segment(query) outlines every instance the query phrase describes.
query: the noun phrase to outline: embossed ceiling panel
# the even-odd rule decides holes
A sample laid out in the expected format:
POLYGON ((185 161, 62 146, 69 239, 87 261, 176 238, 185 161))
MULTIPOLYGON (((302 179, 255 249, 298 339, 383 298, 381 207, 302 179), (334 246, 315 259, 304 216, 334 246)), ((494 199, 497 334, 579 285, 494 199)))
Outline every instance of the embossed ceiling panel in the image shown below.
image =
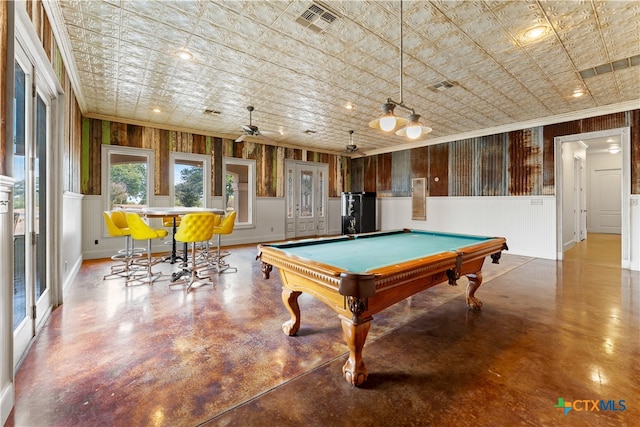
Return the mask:
MULTIPOLYGON (((65 56, 72 62, 68 68, 84 115, 174 127, 235 139, 248 121, 247 105, 255 106, 253 122, 278 144, 342 153, 352 129, 362 153, 390 151, 399 147, 442 141, 537 120, 552 122, 555 115, 595 114, 598 109, 640 108, 640 66, 630 67, 582 80, 579 71, 640 54, 640 1, 628 1, 501 1, 404 1, 402 30, 403 58, 400 64, 400 1, 323 1, 316 3, 337 17, 332 23, 318 21, 315 31, 295 21, 312 5, 312 1, 240 1, 61 0, 45 2, 65 56), (368 126, 388 97, 413 108, 433 131, 416 144, 399 136, 382 134, 368 126), (550 26, 541 39, 531 42, 522 37, 525 30, 537 25, 550 26), (187 62, 176 57, 179 50, 188 50, 194 58, 187 62), (570 97, 575 89, 585 89, 587 94, 580 98, 570 97), (453 86, 443 90, 432 87, 445 80, 453 86), (219 111, 220 115, 204 114, 206 109, 219 111)), ((399 106, 397 113, 410 114, 399 106)))

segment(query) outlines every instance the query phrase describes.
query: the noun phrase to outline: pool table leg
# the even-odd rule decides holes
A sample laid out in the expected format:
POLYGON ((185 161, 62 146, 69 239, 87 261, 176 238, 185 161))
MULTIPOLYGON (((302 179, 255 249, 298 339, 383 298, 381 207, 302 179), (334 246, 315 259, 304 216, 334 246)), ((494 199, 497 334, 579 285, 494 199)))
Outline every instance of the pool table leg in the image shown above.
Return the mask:
POLYGON ((340 316, 344 338, 349 348, 350 353, 348 359, 342 369, 344 378, 353 386, 358 386, 364 383, 368 377, 368 372, 362 359, 362 350, 366 340, 369 329, 370 329, 371 317, 362 323, 354 324, 351 319, 340 316))
POLYGON ((483 272, 479 271, 474 274, 467 274, 466 276, 469 280, 469 282, 466 291, 466 303, 468 307, 473 310, 480 310, 482 306, 482 302, 474 296, 476 291, 480 286, 482 282, 482 273, 483 272))
POLYGON ((286 335, 292 336, 296 334, 300 327, 300 309, 297 299, 302 292, 297 291, 293 291, 283 286, 281 297, 282 295, 282 300, 285 306, 291 315, 291 319, 286 322, 282 325, 282 329, 286 335))

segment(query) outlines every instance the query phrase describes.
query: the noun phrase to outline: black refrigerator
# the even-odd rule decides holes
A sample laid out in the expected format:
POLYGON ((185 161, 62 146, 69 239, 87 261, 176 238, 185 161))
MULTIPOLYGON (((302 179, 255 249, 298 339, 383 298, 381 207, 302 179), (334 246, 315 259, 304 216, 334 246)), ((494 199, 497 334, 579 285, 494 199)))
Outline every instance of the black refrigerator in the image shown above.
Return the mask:
POLYGON ((376 231, 376 192, 343 192, 341 203, 342 227, 342 234, 355 234, 376 231))

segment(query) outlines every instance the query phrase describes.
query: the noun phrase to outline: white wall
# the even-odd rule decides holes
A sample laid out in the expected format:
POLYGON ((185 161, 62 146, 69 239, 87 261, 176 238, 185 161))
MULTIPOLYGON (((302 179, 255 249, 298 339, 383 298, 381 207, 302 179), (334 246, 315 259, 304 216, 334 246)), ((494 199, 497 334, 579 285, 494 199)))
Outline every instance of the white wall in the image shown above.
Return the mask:
POLYGON ((63 206, 62 225, 62 247, 60 259, 62 263, 61 267, 63 284, 63 298, 67 293, 68 289, 80 268, 83 260, 83 241, 80 237, 83 233, 83 228, 77 225, 83 223, 83 207, 82 200, 84 196, 76 193, 65 192, 62 199, 63 206))
MULTIPOLYGON (((235 228, 231 235, 223 236, 221 240, 223 246, 285 240, 285 198, 255 198, 255 227, 247 228, 235 228)), ((84 196, 81 203, 82 219, 82 251, 85 259, 108 258, 124 246, 124 239, 118 237, 114 238, 108 237, 104 223, 102 196, 84 196)), ((330 198, 328 204, 329 234, 340 234, 341 230, 340 205, 340 198, 330 198)), ((152 202, 153 206, 165 207, 170 205, 169 197, 160 197, 156 196, 152 202)), ((154 252, 163 252, 167 250, 160 238, 151 245, 154 252)), ((209 206, 220 207, 222 202, 222 198, 212 198, 209 206)), ((158 228, 162 227, 160 219, 153 219, 151 225, 158 228)), ((65 206, 65 216, 67 211, 65 206)))
POLYGON ((575 211, 576 207, 574 190, 575 166, 574 160, 576 156, 584 160, 586 156, 586 148, 578 142, 567 142, 562 144, 563 190, 562 221, 563 221, 562 232, 562 242, 564 250, 567 250, 577 243, 578 236, 575 234, 576 226, 576 216, 575 211))
POLYGON ((427 221, 412 221, 411 198, 379 198, 378 213, 380 228, 384 230, 405 228, 500 237, 505 237, 511 254, 551 259, 556 259, 556 234, 555 222, 556 202, 554 196, 526 197, 427 197, 427 221))

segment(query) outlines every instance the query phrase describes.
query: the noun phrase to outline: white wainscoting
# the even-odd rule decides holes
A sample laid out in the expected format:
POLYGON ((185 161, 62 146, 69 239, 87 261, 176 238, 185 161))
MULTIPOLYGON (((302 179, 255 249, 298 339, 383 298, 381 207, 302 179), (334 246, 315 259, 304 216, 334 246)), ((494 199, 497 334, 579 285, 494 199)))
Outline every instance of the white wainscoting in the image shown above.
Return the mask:
POLYGON ((67 290, 73 281, 81 266, 83 259, 83 241, 80 237, 83 233, 83 228, 78 226, 83 223, 83 195, 77 193, 65 192, 63 195, 63 213, 62 236, 62 254, 61 254, 63 285, 63 299, 67 294, 67 290))
POLYGON ((407 228, 468 234, 505 237, 511 254, 551 259, 556 259, 556 199, 551 196, 529 197, 483 197, 427 197, 427 221, 412 221, 411 198, 379 198, 378 213, 380 228, 384 230, 407 228))
POLYGON ((0 341, 2 345, 2 351, 0 355, 0 424, 4 425, 14 405, 13 364, 13 320, 12 316, 13 294, 13 268, 13 222, 12 193, 14 179, 0 175, 0 213, 0 281, 1 285, 0 290, 0 341))
POLYGON ((328 205, 329 203, 328 220, 328 235, 337 235, 341 234, 342 230, 341 204, 341 198, 339 197, 337 198, 329 198, 328 205))
POLYGON ((628 268, 632 270, 640 271, 640 195, 631 195, 630 202, 629 237, 629 260, 625 262, 623 259, 623 268, 628 268))
MULTIPOLYGON (((236 228, 232 234, 222 237, 222 245, 234 245, 285 240, 285 203, 284 198, 256 198, 256 223, 254 228, 236 228)), ((108 258, 124 246, 123 238, 112 238, 107 236, 103 217, 102 196, 83 196, 82 201, 82 251, 85 259, 108 258)), ((328 207, 329 225, 329 234, 340 234, 340 198, 330 198, 328 207)), ((170 198, 155 196, 154 201, 154 206, 170 206, 170 198)), ((162 252, 166 250, 160 241, 153 241, 153 251, 162 252)), ((151 225, 161 227, 160 220, 155 220, 151 225)), ((213 205, 218 205, 222 201, 215 199, 213 205)), ((67 211, 65 206, 65 216, 67 211)))
MULTIPOLYGON (((377 222, 381 230, 408 228, 459 233, 505 237, 511 254, 551 259, 556 259, 556 201, 554 196, 541 196, 537 197, 522 196, 518 197, 427 197, 427 221, 411 221, 411 199, 398 197, 377 199, 377 222)), ((256 198, 256 227, 249 229, 236 229, 233 234, 223 238, 223 245, 246 244, 285 240, 284 220, 285 204, 283 198, 256 198)), ((101 196, 83 196, 82 201, 82 249, 85 259, 104 258, 110 256, 123 246, 123 239, 105 237, 102 213, 101 196)), ((640 196, 632 196, 630 238, 631 259, 624 267, 640 271, 640 196)), ((329 198, 329 235, 341 234, 340 198, 329 198)), ((154 251, 164 251, 161 242, 155 242, 154 251)), ((157 200, 158 206, 169 201, 157 200)))

